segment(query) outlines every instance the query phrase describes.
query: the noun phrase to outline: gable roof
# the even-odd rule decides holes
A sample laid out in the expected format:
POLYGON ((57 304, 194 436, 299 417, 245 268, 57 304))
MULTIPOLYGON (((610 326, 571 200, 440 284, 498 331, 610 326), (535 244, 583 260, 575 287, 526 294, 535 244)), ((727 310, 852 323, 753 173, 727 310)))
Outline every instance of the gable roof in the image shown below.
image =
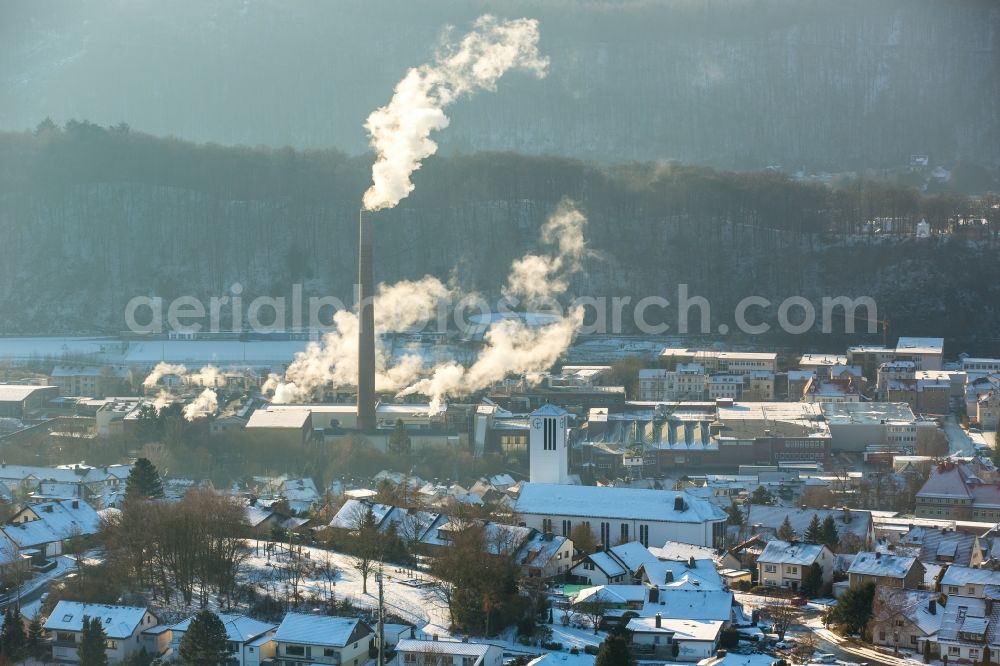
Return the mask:
POLYGON ((734 596, 732 592, 720 589, 712 590, 685 588, 660 588, 658 601, 648 601, 644 604, 641 616, 653 616, 659 612, 663 618, 730 621, 733 619, 734 596))
POLYGON ((100 517, 94 509, 83 500, 72 499, 44 502, 26 507, 38 516, 37 520, 5 525, 1 528, 5 535, 20 548, 27 548, 60 541, 79 535, 93 535, 100 529, 100 517))
POLYGON ((369 627, 357 618, 336 617, 319 615, 314 615, 290 612, 284 618, 274 634, 274 640, 281 642, 342 647, 346 645, 357 629, 371 631, 369 627))
POLYGON ((492 646, 489 644, 461 641, 435 640, 401 639, 396 643, 396 652, 408 652, 442 654, 483 657, 492 646))
POLYGON ((941 586, 946 585, 959 586, 967 584, 982 585, 1000 585, 1000 571, 995 571, 988 569, 981 569, 964 566, 952 565, 947 570, 941 580, 941 586))
POLYGON ((767 543, 765 548, 758 558, 758 562, 810 566, 821 556, 826 546, 822 544, 792 543, 776 539, 767 543))
POLYGON ((597 518, 611 518, 688 523, 720 522, 728 518, 724 511, 711 503, 682 491, 528 483, 524 483, 514 507, 517 513, 546 515, 551 514, 597 518), (677 497, 684 501, 684 509, 679 511, 674 508, 677 497))
MULTIPOLYGON (((243 615, 218 613, 218 616, 225 626, 228 640, 240 643, 248 642, 275 628, 275 625, 257 620, 243 615)), ((194 618, 192 616, 170 627, 172 631, 186 632, 194 618)))
POLYGON ((787 517, 796 535, 803 536, 815 514, 822 523, 828 515, 833 517, 838 533, 842 538, 845 533, 852 533, 863 541, 867 541, 872 525, 872 516, 871 511, 851 509, 814 509, 794 507, 786 507, 751 504, 747 517, 747 525, 753 530, 776 533, 787 517))
POLYGON ((935 633, 940 629, 945 612, 945 605, 936 603, 939 593, 929 591, 907 590, 896 588, 877 587, 877 599, 873 619, 884 622, 892 620, 898 613, 910 621, 924 634, 929 636, 935 633), (930 612, 929 606, 932 599, 936 604, 935 614, 930 612))
POLYGON ((904 578, 915 564, 918 558, 908 556, 892 555, 875 552, 861 552, 856 555, 848 572, 849 574, 866 575, 895 578, 904 578))
POLYGON ((669 587, 690 587, 696 589, 704 589, 723 590, 724 586, 722 579, 714 565, 714 561, 706 559, 697 559, 692 562, 688 561, 656 561, 642 564, 638 572, 645 581, 660 588, 669 587))
POLYGON ((81 632, 84 616, 100 618, 107 638, 120 639, 129 638, 140 625, 148 609, 141 607, 95 604, 61 600, 57 604, 45 622, 44 629, 48 631, 68 631, 81 632))

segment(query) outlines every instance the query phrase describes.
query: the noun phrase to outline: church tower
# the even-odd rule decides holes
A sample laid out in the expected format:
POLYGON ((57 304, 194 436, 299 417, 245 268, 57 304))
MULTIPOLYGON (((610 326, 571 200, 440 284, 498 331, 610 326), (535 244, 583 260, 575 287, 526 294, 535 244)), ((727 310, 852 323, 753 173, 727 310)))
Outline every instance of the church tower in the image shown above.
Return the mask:
POLYGON ((531 483, 569 484, 568 462, 568 411, 554 405, 544 405, 530 415, 529 454, 529 477, 531 483))

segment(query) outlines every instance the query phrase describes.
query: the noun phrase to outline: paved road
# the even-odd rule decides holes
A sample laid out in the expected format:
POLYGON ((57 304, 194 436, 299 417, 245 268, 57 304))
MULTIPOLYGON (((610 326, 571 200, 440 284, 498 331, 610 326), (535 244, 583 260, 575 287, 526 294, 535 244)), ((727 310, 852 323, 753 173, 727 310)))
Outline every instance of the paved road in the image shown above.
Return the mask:
POLYGON ((954 415, 949 414, 945 419, 943 428, 949 443, 949 454, 959 456, 971 456, 974 452, 973 445, 965 430, 963 430, 954 415))

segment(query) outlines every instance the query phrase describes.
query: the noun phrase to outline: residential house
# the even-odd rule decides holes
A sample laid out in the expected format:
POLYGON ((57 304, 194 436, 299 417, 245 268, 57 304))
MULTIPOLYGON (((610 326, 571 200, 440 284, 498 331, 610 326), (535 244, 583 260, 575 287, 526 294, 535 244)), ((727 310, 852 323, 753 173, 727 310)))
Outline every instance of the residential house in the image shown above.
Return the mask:
MULTIPOLYGON (((249 666, 260 663, 259 651, 261 647, 259 639, 264 638, 272 640, 276 625, 260 621, 241 615, 219 613, 218 616, 226 629, 227 639, 227 648, 232 660, 231 666, 249 666)), ((190 626, 193 616, 171 626, 171 634, 170 646, 175 656, 180 654, 180 643, 190 626)))
POLYGON ((641 565, 647 562, 654 562, 658 559, 645 547, 636 540, 601 550, 586 556, 578 562, 568 571, 577 580, 590 585, 598 585, 632 583, 637 580, 637 573, 641 565))
POLYGON ((915 557, 885 554, 877 552, 861 552, 856 555, 848 571, 849 586, 853 587, 874 581, 877 586, 911 589, 918 589, 924 582, 924 565, 915 557))
POLYGON ((994 389, 985 392, 978 396, 976 402, 976 410, 977 420, 980 427, 985 429, 996 430, 1000 429, 1000 391, 994 389))
POLYGON ((994 482, 995 471, 978 459, 974 458, 967 462, 945 461, 933 468, 929 477, 916 496, 916 516, 922 518, 933 518, 964 521, 1000 523, 1000 485, 994 482))
POLYGON ((10 489, 14 496, 23 499, 35 494, 66 499, 78 498, 100 507, 108 506, 116 497, 123 494, 126 481, 133 465, 114 465, 95 467, 82 464, 73 464, 54 467, 0 464, 0 483, 10 489))
POLYGON ((53 662, 62 663, 79 663, 78 651, 82 636, 84 618, 99 618, 105 634, 108 660, 111 664, 123 663, 132 655, 140 651, 143 646, 142 631, 157 624, 157 618, 148 609, 141 607, 95 604, 60 600, 50 613, 43 627, 51 641, 53 662))
POLYGON ((914 525, 905 534, 901 535, 895 546, 895 553, 914 555, 926 564, 953 564, 977 568, 984 560, 982 546, 978 535, 970 531, 959 531, 952 527, 945 528, 919 525, 914 525))
POLYGON ((1000 589, 1000 571, 988 569, 982 569, 964 566, 952 565, 945 572, 940 581, 940 592, 950 596, 954 595, 967 597, 984 598, 988 595, 988 587, 991 594, 993 589, 1000 589))
POLYGON ((494 644, 462 641, 400 639, 396 644, 397 661, 395 666, 502 666, 504 649, 494 644))
POLYGON ((819 564, 822 569, 822 583, 826 585, 832 582, 833 570, 833 554, 826 545, 783 541, 778 539, 768 542, 763 552, 757 558, 758 584, 775 587, 786 587, 798 591, 806 574, 813 564, 819 564))
POLYGON ((67 540, 76 537, 84 537, 96 534, 100 527, 100 518, 96 511, 84 501, 74 499, 52 501, 26 506, 13 516, 8 524, 0 527, 5 542, 22 553, 30 552, 37 558, 43 560, 63 553, 63 543, 67 540))
POLYGON ((1000 604, 991 599, 957 596, 949 598, 943 614, 942 622, 938 635, 938 643, 941 657, 953 662, 960 660, 978 663, 982 660, 984 649, 989 646, 992 659, 1000 649, 1000 604))
POLYGON ((697 662, 715 654, 721 632, 724 627, 724 622, 709 620, 679 619, 664 618, 659 613, 651 617, 631 618, 626 627, 630 634, 630 646, 637 659, 647 660, 651 659, 688 662, 697 662), (675 642, 677 646, 677 657, 672 656, 675 642))
POLYGON ((319 664, 334 666, 358 666, 367 662, 373 635, 372 629, 362 620, 355 618, 314 615, 288 612, 275 632, 273 638, 275 645, 275 666, 308 666, 319 664))
POLYGON ((828 516, 832 516, 836 525, 841 544, 864 548, 875 543, 874 522, 870 511, 851 509, 817 509, 760 505, 750 505, 747 514, 747 525, 751 534, 759 534, 769 536, 776 536, 778 530, 786 518, 799 539, 803 538, 814 515, 822 524, 828 516))
POLYGON ((897 588, 881 587, 877 589, 870 626, 873 644, 894 649, 901 648, 922 655, 926 641, 932 644, 932 652, 937 652, 936 644, 944 615, 945 607, 939 603, 938 593, 929 591, 905 590, 897 588))

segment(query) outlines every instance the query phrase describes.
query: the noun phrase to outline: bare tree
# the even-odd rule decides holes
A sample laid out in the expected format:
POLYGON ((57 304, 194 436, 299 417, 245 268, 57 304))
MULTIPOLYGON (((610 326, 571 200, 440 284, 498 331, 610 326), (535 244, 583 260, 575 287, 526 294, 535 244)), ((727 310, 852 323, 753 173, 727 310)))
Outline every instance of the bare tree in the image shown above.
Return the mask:
POLYGON ((594 598, 597 595, 593 595, 587 599, 580 601, 574 601, 570 606, 570 613, 575 617, 581 617, 587 621, 593 629, 595 635, 598 631, 600 624, 611 605, 606 601, 594 598))
POLYGON ((352 552, 354 561, 354 568, 362 575, 363 583, 363 594, 368 594, 367 587, 368 578, 374 571, 381 555, 380 538, 371 506, 365 503, 358 503, 353 509, 348 517, 349 529, 351 529, 354 535, 352 552))
POLYGON ((773 626, 773 631, 778 634, 779 640, 784 640, 785 634, 798 615, 795 609, 787 599, 775 599, 767 605, 764 609, 773 626))

